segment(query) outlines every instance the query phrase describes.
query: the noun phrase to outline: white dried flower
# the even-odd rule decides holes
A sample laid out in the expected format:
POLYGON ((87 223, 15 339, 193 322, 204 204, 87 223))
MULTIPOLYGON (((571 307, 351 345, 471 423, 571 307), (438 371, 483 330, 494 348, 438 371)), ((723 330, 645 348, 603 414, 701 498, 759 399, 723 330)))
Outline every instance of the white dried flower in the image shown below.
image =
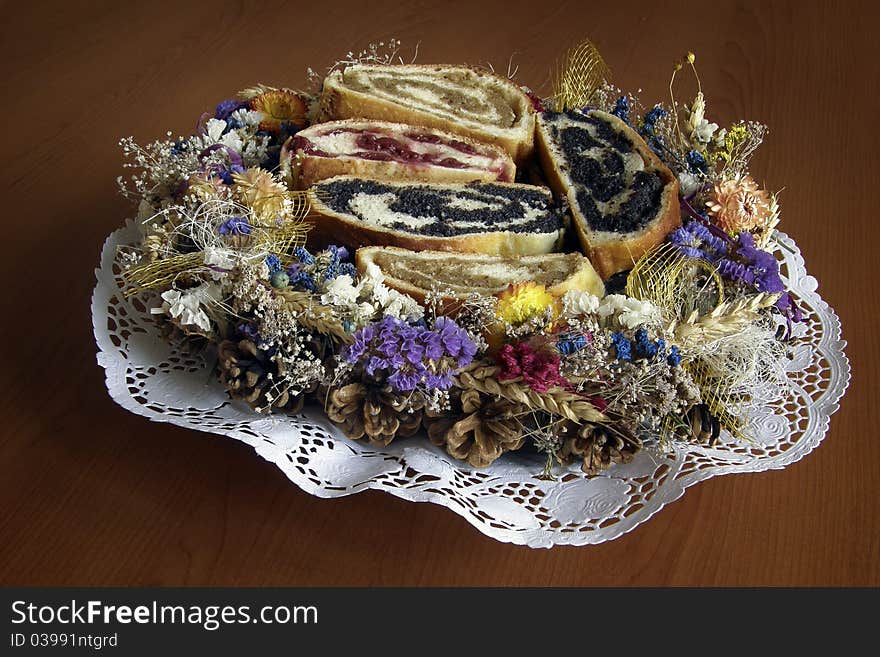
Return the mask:
POLYGON ((378 304, 383 310, 385 315, 389 315, 399 319, 410 321, 416 321, 420 319, 424 316, 424 310, 419 303, 410 297, 386 286, 380 282, 374 282, 372 289, 372 296, 378 304))
POLYGON ((711 140, 713 135, 718 128, 718 124, 710 122, 704 118, 694 129, 691 136, 692 140, 700 144, 708 144, 711 140))
POLYGON ((687 171, 683 171, 678 174, 681 195, 687 197, 688 197, 696 193, 702 186, 702 180, 696 175, 687 171))
POLYGON ((390 315, 396 318, 411 321, 417 321, 424 316, 424 308, 412 298, 384 285, 384 276, 378 266, 373 263, 369 263, 364 281, 371 287, 371 301, 382 309, 386 315, 390 315))
POLYGON ((321 297, 321 302, 326 305, 340 305, 345 306, 356 304, 360 291, 358 287, 354 285, 354 279, 349 275, 343 274, 337 276, 329 281, 326 285, 326 291, 321 297))
POLYGON ((570 317, 585 315, 591 315, 596 313, 599 307, 600 299, 591 293, 584 291, 570 290, 565 293, 562 298, 563 308, 563 315, 570 317))
POLYGON ((705 119, 705 111, 706 107, 703 93, 699 91, 691 107, 690 114, 687 122, 690 140, 695 143, 704 145, 709 143, 713 135, 719 126, 705 119))
POLYGON ((662 314, 659 308, 649 302, 622 295, 617 294, 604 297, 599 305, 598 314, 603 320, 613 316, 622 326, 631 329, 644 325, 653 325, 662 321, 662 314))
POLYGON ((203 250, 204 264, 212 269, 212 277, 216 280, 225 276, 225 272, 232 270, 235 266, 237 259, 235 253, 230 250, 208 246, 203 250), (224 271, 215 271, 219 269, 224 271))
POLYGON ((214 118, 212 118, 207 121, 205 126, 207 137, 214 143, 220 142, 223 133, 226 129, 227 125, 225 121, 214 118))
POLYGON ((218 299, 219 289, 216 285, 206 283, 192 289, 181 291, 172 289, 161 294, 163 302, 162 307, 150 309, 152 314, 168 314, 174 322, 182 328, 195 327, 206 333, 211 330, 210 318, 202 307, 218 299))

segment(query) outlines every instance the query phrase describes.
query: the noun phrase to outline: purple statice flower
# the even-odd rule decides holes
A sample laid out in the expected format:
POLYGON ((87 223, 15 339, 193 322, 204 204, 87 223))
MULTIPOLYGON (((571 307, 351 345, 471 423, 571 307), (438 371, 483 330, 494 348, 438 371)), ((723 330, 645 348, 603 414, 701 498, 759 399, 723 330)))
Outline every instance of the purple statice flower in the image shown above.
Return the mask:
POLYGON ((367 325, 355 333, 351 344, 342 351, 342 359, 353 365, 361 364, 368 375, 383 378, 396 390, 402 392, 411 391, 421 385, 429 389, 447 389, 451 386, 454 373, 471 362, 477 351, 476 346, 465 331, 449 318, 441 317, 436 320, 433 329, 408 323, 389 315, 379 321, 367 325))
POLYGON ((790 322, 797 323, 803 320, 803 315, 790 295, 786 291, 779 272, 779 263, 773 255, 756 247, 754 237, 750 232, 740 232, 737 241, 736 257, 722 258, 717 263, 718 270, 722 277, 754 286, 758 291, 771 294, 781 294, 775 305, 790 322))
POLYGON ((756 247, 753 235, 747 232, 741 232, 738 238, 739 247, 736 252, 738 259, 722 258, 717 264, 719 272, 723 277, 755 286, 759 291, 769 293, 781 293, 785 290, 779 274, 779 263, 773 255, 756 247))
POLYGON ((240 109, 248 108, 248 102, 236 99, 228 99, 220 102, 216 107, 214 117, 216 119, 223 120, 228 122, 232 114, 240 109))
POLYGON ((387 380, 390 385, 397 390, 402 391, 411 391, 415 389, 424 375, 424 371, 415 370, 408 372, 401 370, 397 370, 388 376, 387 380))
POLYGON ((218 227, 218 231, 219 235, 224 236, 231 235, 235 236, 240 235, 251 235, 252 227, 246 218, 242 217, 233 217, 221 223, 218 227))
POLYGON ((471 362, 476 353, 477 349, 475 344, 465 330, 448 317, 442 316, 435 320, 433 333, 438 334, 445 354, 456 359, 459 369, 471 362))
POLYGON ((245 170, 241 154, 235 150, 221 144, 214 144, 201 151, 199 158, 203 161, 201 171, 207 173, 209 177, 215 176, 220 178, 225 184, 230 185, 234 183, 233 173, 243 173, 245 170), (227 156, 228 164, 224 164, 219 162, 213 162, 209 164, 203 162, 217 150, 223 150, 227 156))
POLYGON ((686 257, 703 259, 714 262, 728 252, 728 246, 724 239, 716 235, 705 225, 697 221, 691 221, 672 232, 667 239, 672 243, 677 246, 680 253, 686 257))

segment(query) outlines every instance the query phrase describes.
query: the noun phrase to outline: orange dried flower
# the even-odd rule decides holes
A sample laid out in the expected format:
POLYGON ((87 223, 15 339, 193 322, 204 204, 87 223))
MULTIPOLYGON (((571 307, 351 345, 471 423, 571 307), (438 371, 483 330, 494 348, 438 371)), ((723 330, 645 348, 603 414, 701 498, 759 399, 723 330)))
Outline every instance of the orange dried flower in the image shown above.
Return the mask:
POLYGON ((749 231, 768 225, 773 215, 770 195, 766 190, 760 189, 751 176, 738 177, 715 185, 709 200, 706 205, 713 220, 720 228, 733 235, 743 231, 749 231))

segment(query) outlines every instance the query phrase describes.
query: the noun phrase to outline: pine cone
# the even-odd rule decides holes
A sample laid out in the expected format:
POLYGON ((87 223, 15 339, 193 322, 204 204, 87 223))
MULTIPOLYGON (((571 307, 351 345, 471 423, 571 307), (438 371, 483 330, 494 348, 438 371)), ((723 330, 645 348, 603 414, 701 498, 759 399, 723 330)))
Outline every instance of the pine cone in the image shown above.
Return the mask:
POLYGON ((423 412, 423 404, 419 396, 397 393, 388 386, 361 382, 354 382, 329 391, 326 410, 329 418, 340 426, 345 434, 350 438, 358 440, 366 436, 370 443, 377 446, 386 446, 397 437, 410 437, 420 429, 423 412))
POLYGON ((591 424, 579 425, 565 421, 558 432, 563 445, 557 453, 557 457, 564 463, 583 458, 582 470, 589 475, 595 475, 616 463, 629 463, 641 447, 641 440, 617 427, 613 431, 607 427, 591 424))
POLYGON ((221 380, 231 398, 243 400, 258 411, 279 410, 291 413, 297 413, 302 409, 305 398, 303 393, 292 395, 279 382, 284 380, 285 367, 282 361, 271 357, 257 347, 253 341, 244 339, 239 341, 225 340, 218 345, 218 362, 221 380))
POLYGON ((466 461, 475 468, 485 468, 506 452, 519 449, 524 443, 523 428, 519 419, 526 411, 524 406, 502 399, 496 399, 472 389, 462 391, 455 405, 461 409, 459 414, 433 417, 427 412, 425 421, 429 438, 439 446, 444 446, 451 456, 466 461))
POLYGON ((721 429, 720 422, 710 411, 706 404, 697 404, 690 409, 685 415, 686 423, 690 429, 691 437, 698 442, 704 442, 711 446, 715 444, 719 438, 721 429))

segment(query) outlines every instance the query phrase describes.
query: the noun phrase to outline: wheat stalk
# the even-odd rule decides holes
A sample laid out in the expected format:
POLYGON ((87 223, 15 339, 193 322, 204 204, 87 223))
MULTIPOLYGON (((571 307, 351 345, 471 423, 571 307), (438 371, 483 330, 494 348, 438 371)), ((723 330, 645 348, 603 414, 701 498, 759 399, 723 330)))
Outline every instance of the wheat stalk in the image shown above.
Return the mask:
POLYGON ((577 423, 587 422, 598 423, 608 422, 608 418, 601 413, 587 400, 575 393, 556 387, 542 393, 536 391, 524 384, 521 378, 502 381, 497 380, 498 367, 484 363, 477 363, 461 371, 456 378, 457 385, 464 390, 472 390, 497 396, 532 408, 563 417, 577 423))
POLYGON ((710 312, 702 315, 695 311, 684 320, 676 320, 669 327, 669 332, 675 335, 677 342, 684 347, 697 341, 702 342, 715 340, 741 331, 759 317, 758 311, 773 305, 779 298, 778 294, 759 293, 751 296, 738 299, 720 304, 710 312))
POLYGON ((347 343, 351 341, 351 336, 346 332, 341 324, 328 307, 316 302, 311 294, 304 292, 288 290, 277 290, 276 293, 283 299, 289 308, 296 316, 298 322, 307 329, 330 336, 339 342, 347 343))

